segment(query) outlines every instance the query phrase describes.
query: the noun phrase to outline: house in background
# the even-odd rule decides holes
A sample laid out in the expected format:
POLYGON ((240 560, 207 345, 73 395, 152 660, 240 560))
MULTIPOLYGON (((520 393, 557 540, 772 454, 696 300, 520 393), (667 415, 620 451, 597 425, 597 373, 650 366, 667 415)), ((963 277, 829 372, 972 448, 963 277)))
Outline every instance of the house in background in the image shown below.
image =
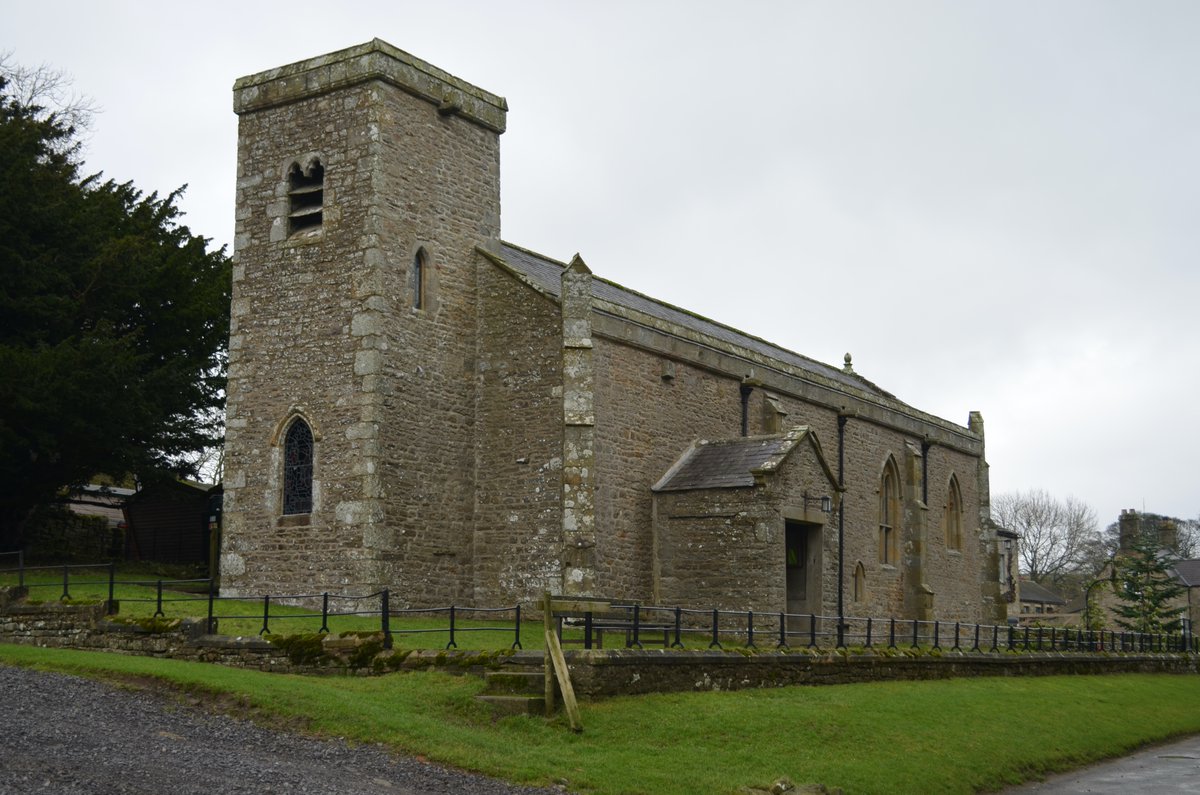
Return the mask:
MULTIPOLYGON (((1119 533, 1119 546, 1114 559, 1131 552, 1134 540, 1140 534, 1151 533, 1156 534, 1160 557, 1174 561, 1170 568, 1171 574, 1186 590, 1175 600, 1173 606, 1182 609, 1181 618, 1187 619, 1187 627, 1196 627, 1200 615, 1200 559, 1177 559, 1179 546, 1178 529, 1172 520, 1153 517, 1153 524, 1147 525, 1147 518, 1133 508, 1121 511, 1118 523, 1119 533)), ((1084 596, 1073 600, 1058 613, 1058 624, 1083 627, 1088 621, 1107 630, 1120 630, 1113 608, 1121 601, 1117 598, 1114 565, 1110 560, 1089 584, 1092 594, 1092 605, 1087 607, 1084 596)))
POLYGON ((1048 617, 1057 615, 1060 610, 1067 604, 1067 600, 1033 580, 1022 578, 1020 582, 1019 597, 1019 620, 1023 623, 1042 621, 1048 617))

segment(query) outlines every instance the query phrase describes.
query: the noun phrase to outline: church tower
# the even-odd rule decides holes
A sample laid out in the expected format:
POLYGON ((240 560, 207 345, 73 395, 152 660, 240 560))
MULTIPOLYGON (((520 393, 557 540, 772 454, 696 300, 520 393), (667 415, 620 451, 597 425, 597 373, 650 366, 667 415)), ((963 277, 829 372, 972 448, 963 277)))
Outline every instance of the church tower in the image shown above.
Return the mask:
POLYGON ((494 247, 500 236, 499 137, 505 128, 506 102, 377 39, 373 42, 239 79, 234 85, 234 108, 239 117, 238 161, 221 571, 223 593, 292 593, 296 583, 311 583, 312 591, 362 592, 387 584, 436 604, 470 597, 478 247, 494 247))

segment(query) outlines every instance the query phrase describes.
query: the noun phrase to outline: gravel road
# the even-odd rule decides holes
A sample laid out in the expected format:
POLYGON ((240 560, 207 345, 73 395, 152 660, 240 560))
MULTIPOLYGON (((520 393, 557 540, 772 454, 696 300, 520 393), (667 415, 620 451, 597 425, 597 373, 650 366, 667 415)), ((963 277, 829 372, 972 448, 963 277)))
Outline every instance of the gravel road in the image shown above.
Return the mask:
POLYGON ((0 794, 49 793, 56 795, 201 795, 245 793, 285 793, 289 795, 326 795, 440 793, 471 795, 478 793, 557 793, 561 791, 513 787, 506 783, 392 754, 379 747, 352 747, 343 742, 317 739, 261 728, 246 720, 203 712, 151 692, 131 691, 76 677, 0 666, 0 794))

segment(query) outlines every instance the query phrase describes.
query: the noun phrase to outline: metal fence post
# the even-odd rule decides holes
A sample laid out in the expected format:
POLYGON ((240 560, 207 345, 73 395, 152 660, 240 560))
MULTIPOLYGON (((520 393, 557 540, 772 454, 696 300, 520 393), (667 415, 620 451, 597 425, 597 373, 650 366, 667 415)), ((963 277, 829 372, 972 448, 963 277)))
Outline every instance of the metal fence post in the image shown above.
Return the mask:
POLYGON ((913 619, 913 625, 912 642, 911 649, 919 649, 919 640, 918 636, 919 630, 919 624, 917 619, 913 619))
POLYGON ((264 595, 263 600, 263 624, 259 634, 262 635, 269 631, 269 595, 264 595))
POLYGON ((941 650, 940 645, 940 621, 936 620, 934 622, 933 644, 930 649, 941 650))
POLYGON ((719 634, 719 612, 717 608, 712 609, 712 639, 708 648, 713 648, 714 646, 719 649, 722 647, 719 641, 718 632, 719 634))
POLYGON ((60 600, 66 600, 70 598, 69 591, 69 569, 67 565, 63 565, 63 588, 60 600))
POLYGON ((895 618, 891 617, 889 621, 889 648, 896 649, 895 618))
POLYGON ((521 644, 520 636, 521 622, 521 605, 517 604, 515 607, 515 633, 514 642, 511 647, 513 649, 519 649, 523 648, 521 644))
POLYGON ((449 633, 449 641, 445 648, 448 649, 453 648, 457 648, 457 644, 455 638, 455 624, 456 610, 454 605, 451 605, 449 609, 450 620, 449 633))
POLYGON ((389 592, 386 588, 381 591, 381 627, 384 637, 384 648, 389 649, 393 648, 393 640, 390 628, 390 609, 389 592))
POLYGON ((810 614, 810 637, 808 646, 811 648, 817 646, 816 635, 816 619, 815 614, 810 614))
POLYGON ((748 610, 747 638, 748 636, 747 644, 747 648, 755 648, 754 637, 754 615, 752 610, 748 610))
POLYGON ((872 648, 872 628, 873 618, 868 617, 866 621, 866 625, 865 648, 872 648))
POLYGON ((207 609, 207 634, 215 634, 214 617, 214 610, 215 588, 210 587, 208 592, 207 609))
POLYGON ((786 618, 785 614, 782 610, 779 614, 779 641, 776 648, 789 648, 786 636, 786 618))
POLYGON ((682 608, 677 606, 675 610, 674 640, 672 644, 672 648, 683 648, 683 645, 681 641, 681 622, 682 608))
POLYGON ((154 617, 161 617, 165 616, 162 606, 162 579, 157 580, 156 593, 156 612, 154 613, 154 617))
POLYGON ((114 591, 115 587, 115 570, 116 566, 115 561, 110 561, 109 566, 108 599, 106 607, 106 611, 108 615, 112 615, 116 612, 115 607, 114 591))
POLYGON ((330 631, 327 625, 328 621, 329 607, 329 592, 323 592, 322 613, 322 624, 317 634, 324 633, 329 633, 330 631))
POLYGON ((640 642, 640 604, 634 603, 633 609, 632 642, 627 644, 627 648, 631 647, 635 647, 639 649, 643 648, 640 642))

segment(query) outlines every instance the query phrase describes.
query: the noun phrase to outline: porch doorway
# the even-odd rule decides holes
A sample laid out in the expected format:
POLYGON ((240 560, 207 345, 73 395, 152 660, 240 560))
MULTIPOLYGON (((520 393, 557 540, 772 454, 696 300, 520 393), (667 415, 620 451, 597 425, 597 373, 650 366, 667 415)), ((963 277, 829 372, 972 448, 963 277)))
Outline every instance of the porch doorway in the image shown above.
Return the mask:
POLYGON ((788 632, 810 632, 808 614, 821 614, 821 525, 789 520, 785 520, 785 533, 786 561, 785 567, 786 585, 786 610, 788 614, 803 616, 789 619, 788 632))

